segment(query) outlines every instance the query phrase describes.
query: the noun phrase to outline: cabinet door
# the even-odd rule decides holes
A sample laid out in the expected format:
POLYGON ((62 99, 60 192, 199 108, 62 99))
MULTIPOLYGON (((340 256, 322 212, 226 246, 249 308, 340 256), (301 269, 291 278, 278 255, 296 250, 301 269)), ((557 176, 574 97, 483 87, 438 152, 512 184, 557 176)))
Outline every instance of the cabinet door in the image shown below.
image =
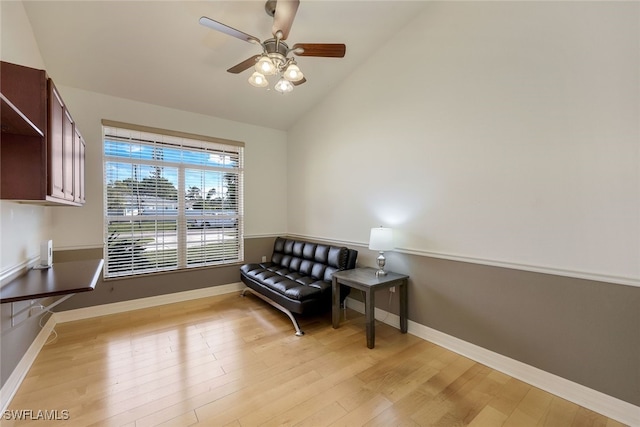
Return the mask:
POLYGON ((64 198, 64 173, 63 169, 64 155, 64 134, 65 108, 61 98, 50 79, 49 82, 49 113, 47 142, 48 160, 47 164, 48 168, 48 173, 49 195, 59 198, 64 198))
POLYGON ((74 144, 75 134, 74 123, 67 109, 64 109, 63 132, 63 162, 62 166, 63 174, 63 187, 64 199, 73 201, 75 197, 74 192, 74 144))
POLYGON ((84 183, 85 175, 85 142, 77 129, 75 129, 74 148, 74 202, 85 204, 85 187, 84 183))

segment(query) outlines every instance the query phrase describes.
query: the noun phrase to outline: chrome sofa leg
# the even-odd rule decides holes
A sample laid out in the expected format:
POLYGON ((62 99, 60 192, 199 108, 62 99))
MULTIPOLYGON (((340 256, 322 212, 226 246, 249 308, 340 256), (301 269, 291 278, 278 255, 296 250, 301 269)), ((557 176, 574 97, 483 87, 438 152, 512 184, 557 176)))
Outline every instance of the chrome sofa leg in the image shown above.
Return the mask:
POLYGON ((303 336, 304 332, 301 329, 297 320, 291 311, 281 305, 248 287, 242 290, 241 296, 244 297, 247 291, 259 298, 276 308, 284 313, 289 317, 293 324, 296 331, 296 336, 303 336))

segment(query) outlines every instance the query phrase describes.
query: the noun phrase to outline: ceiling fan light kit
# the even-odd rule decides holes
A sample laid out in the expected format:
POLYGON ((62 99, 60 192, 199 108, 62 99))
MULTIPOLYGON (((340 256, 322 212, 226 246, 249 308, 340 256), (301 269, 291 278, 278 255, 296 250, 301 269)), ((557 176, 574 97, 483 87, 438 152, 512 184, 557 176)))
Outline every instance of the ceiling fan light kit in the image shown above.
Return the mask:
POLYGON ((250 76, 248 80, 251 85, 255 87, 265 87, 269 85, 266 76, 281 75, 274 87, 275 90, 281 93, 287 93, 293 91, 293 86, 292 82, 299 82, 305 77, 293 59, 286 56, 290 50, 285 43, 275 39, 264 41, 265 53, 258 57, 254 69, 254 73, 250 76))
POLYGON ((262 55, 256 64, 255 67, 256 72, 258 72, 264 75, 275 75, 277 70, 275 65, 267 55, 262 55))
POLYGON ((299 4, 299 0, 268 0, 265 5, 265 9, 268 15, 273 17, 272 38, 262 42, 257 38, 204 16, 200 18, 200 24, 207 27, 253 44, 259 44, 263 50, 262 55, 255 55, 232 67, 226 71, 237 74, 242 72, 254 66, 254 71, 247 81, 254 87, 267 87, 269 83, 266 76, 280 76, 273 89, 284 94, 292 91, 294 87, 306 82, 304 75, 293 58, 289 54, 300 56, 331 57, 343 58, 347 49, 344 44, 317 44, 313 43, 297 44, 290 49, 284 41, 288 36, 299 4))
POLYGON ((265 77, 265 76, 260 73, 256 71, 250 76, 248 80, 251 85, 255 87, 267 87, 269 82, 268 81, 265 77))
POLYGON ((277 83, 275 84, 274 88, 276 91, 284 94, 285 93, 291 92, 293 89, 293 85, 290 81, 286 80, 284 77, 279 79, 277 83))
POLYGON ((296 82, 301 80, 304 76, 303 74, 295 62, 291 62, 287 68, 284 72, 284 78, 292 82, 296 82))

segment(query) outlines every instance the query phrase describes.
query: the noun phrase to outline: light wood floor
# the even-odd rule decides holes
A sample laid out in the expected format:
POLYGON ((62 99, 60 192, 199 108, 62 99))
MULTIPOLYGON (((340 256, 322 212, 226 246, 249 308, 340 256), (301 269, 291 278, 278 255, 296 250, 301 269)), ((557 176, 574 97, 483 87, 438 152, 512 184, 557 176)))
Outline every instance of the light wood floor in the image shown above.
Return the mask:
POLYGON ((329 315, 306 319, 301 324, 307 335, 297 338, 287 317, 251 295, 244 298, 234 293, 216 297, 57 325, 57 340, 44 347, 10 405, 9 410, 68 410, 69 420, 56 422, 42 421, 19 422, 3 420, 1 425, 126 426, 180 426, 201 425, 224 426, 283 425, 314 426, 517 426, 617 426, 621 424, 545 392, 430 343, 381 323, 376 324, 376 347, 372 351, 366 348, 363 316, 350 310, 340 328, 332 329, 329 315))

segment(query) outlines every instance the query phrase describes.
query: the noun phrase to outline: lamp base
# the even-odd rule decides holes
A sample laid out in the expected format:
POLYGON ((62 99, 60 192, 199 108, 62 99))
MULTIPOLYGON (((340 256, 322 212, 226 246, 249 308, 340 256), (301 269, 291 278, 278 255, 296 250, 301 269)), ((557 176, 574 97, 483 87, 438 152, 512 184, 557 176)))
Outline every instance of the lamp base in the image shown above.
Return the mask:
POLYGON ((376 276, 384 276, 388 273, 384 271, 384 267, 386 263, 386 260, 383 254, 383 251, 379 251, 379 255, 377 258, 378 269, 375 273, 376 276))

